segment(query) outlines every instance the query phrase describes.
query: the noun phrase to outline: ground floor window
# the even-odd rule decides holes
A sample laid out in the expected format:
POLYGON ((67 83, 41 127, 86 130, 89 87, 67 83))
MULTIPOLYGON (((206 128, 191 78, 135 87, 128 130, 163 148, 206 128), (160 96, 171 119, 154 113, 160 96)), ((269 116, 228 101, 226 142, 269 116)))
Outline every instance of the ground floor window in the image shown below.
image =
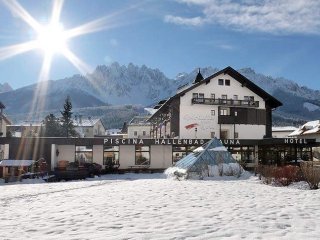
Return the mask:
POLYGON ((83 164, 84 163, 92 163, 93 161, 93 147, 91 146, 76 146, 75 151, 75 161, 79 163, 79 165, 83 164))
POLYGON ((137 146, 136 144, 135 151, 135 165, 150 165, 150 146, 137 146))
POLYGON ((173 146, 172 149, 172 164, 175 165, 175 163, 190 153, 199 146, 173 146))
POLYGON ((104 146, 103 163, 103 165, 107 166, 112 167, 119 164, 119 146, 104 146))
POLYGON ((311 160, 312 160, 312 148, 310 147, 285 146, 284 146, 279 145, 281 146, 259 146, 259 163, 262 164, 280 165, 289 164, 296 164, 302 160, 306 161, 311 160))
POLYGON ((254 146, 236 146, 238 147, 229 146, 228 149, 234 158, 239 162, 243 164, 254 163, 255 159, 255 157, 254 146))

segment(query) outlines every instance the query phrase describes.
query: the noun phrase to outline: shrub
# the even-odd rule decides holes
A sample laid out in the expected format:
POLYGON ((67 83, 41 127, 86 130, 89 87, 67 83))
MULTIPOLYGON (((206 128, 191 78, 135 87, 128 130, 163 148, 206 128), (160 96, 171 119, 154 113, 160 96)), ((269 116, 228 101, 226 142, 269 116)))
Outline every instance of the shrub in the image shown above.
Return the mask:
POLYGON ((256 170, 259 175, 259 179, 263 181, 263 182, 267 184, 271 184, 273 182, 278 185, 285 186, 289 186, 292 182, 299 181, 302 179, 300 170, 298 166, 294 166, 290 165, 279 167, 275 166, 259 165, 256 170))
POLYGON ((300 179, 299 174, 299 170, 300 170, 298 166, 287 165, 287 166, 280 167, 276 167, 274 170, 274 177, 275 183, 276 183, 283 186, 287 186, 291 184, 292 182, 299 181, 300 179))
POLYGON ((300 165, 303 175, 308 184, 311 190, 312 189, 317 189, 319 188, 320 178, 320 164, 317 162, 301 162, 300 165))

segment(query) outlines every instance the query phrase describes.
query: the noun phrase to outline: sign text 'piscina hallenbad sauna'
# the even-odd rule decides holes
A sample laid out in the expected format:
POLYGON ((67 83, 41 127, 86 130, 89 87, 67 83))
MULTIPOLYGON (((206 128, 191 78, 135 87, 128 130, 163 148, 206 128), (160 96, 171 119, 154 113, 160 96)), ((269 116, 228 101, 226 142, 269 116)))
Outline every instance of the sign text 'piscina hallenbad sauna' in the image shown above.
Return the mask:
MULTIPOLYGON (((200 146, 209 141, 211 139, 148 139, 128 138, 124 139, 114 138, 105 138, 103 143, 108 146, 129 145, 175 145, 188 146, 186 145, 193 146, 200 146)), ((314 143, 314 139, 302 139, 284 138, 280 139, 281 138, 276 138, 272 139, 226 139, 220 140, 222 144, 226 146, 257 145, 275 145, 280 144, 287 145, 306 145, 310 143, 314 143)))
POLYGON ((104 139, 104 145, 202 145, 210 139, 139 139, 135 138, 121 139, 117 139, 108 138, 104 139))

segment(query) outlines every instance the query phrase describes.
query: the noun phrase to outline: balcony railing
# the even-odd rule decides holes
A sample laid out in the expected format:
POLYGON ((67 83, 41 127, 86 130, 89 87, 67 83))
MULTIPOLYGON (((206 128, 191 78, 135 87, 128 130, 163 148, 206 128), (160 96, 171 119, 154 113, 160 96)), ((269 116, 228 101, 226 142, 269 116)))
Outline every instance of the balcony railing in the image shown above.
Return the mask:
POLYGON ((259 107, 259 101, 242 100, 224 99, 202 98, 192 98, 192 104, 196 104, 215 105, 219 105, 234 106, 238 106, 255 107, 259 107))

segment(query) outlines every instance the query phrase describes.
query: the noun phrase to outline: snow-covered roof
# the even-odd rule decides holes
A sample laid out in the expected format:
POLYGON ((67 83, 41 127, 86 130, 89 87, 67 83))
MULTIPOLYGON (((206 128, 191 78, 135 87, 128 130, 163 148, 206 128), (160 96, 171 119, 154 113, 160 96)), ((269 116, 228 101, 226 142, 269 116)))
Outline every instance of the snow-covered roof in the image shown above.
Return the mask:
POLYGON ((320 120, 316 120, 314 121, 310 121, 306 123, 298 129, 288 135, 290 136, 294 136, 305 135, 319 133, 320 131, 320 120))
POLYGON ((4 167, 5 166, 13 166, 17 167, 22 166, 29 166, 33 164, 35 162, 32 160, 4 160, 0 161, 0 166, 4 167))
POLYGON ((272 127, 272 132, 292 132, 298 130, 299 128, 292 126, 286 126, 280 127, 276 126, 278 127, 272 127))
POLYGON ((14 124, 6 125, 9 127, 40 127, 45 125, 40 122, 20 122, 22 123, 14 124))
POLYGON ((146 116, 136 116, 131 119, 128 125, 130 126, 131 125, 150 125, 150 122, 147 122, 147 121, 150 116, 148 115, 146 116))
POLYGON ((84 119, 82 117, 81 122, 79 119, 75 120, 73 120, 73 123, 75 127, 91 127, 95 125, 99 120, 100 122, 100 118, 92 118, 88 119, 90 118, 84 119))

